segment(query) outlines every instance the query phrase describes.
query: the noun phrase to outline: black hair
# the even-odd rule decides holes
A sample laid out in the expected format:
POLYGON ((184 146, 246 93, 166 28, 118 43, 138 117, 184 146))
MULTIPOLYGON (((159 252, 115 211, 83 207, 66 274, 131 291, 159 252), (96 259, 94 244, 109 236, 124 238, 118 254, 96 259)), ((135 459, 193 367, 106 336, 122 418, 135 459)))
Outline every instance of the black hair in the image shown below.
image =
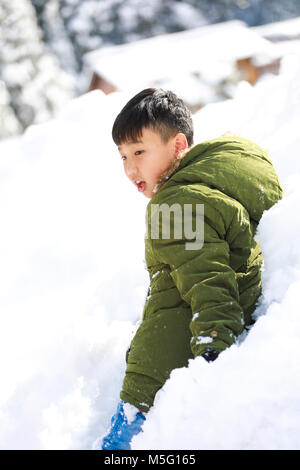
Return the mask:
POLYGON ((116 145, 129 141, 137 141, 142 135, 143 128, 150 128, 155 131, 160 135, 163 142, 167 142, 169 138, 179 132, 183 133, 186 136, 189 148, 193 143, 193 124, 191 112, 182 100, 171 91, 167 90, 152 88, 148 88, 143 90, 130 99, 115 119, 112 130, 112 137, 116 145))

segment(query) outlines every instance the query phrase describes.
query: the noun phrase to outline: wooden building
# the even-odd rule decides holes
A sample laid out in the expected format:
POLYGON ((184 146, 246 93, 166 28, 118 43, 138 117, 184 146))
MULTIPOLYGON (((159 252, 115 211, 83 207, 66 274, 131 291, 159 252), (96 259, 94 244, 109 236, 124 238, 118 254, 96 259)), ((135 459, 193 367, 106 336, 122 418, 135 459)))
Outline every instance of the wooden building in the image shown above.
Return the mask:
POLYGON ((85 70, 89 77, 89 90, 100 89, 106 94, 115 91, 137 92, 143 88, 152 87, 159 87, 172 89, 180 95, 190 107, 196 109, 210 102, 226 97, 226 91, 222 90, 222 84, 230 83, 235 84, 241 80, 246 80, 253 85, 263 73, 278 73, 280 62, 280 54, 276 44, 263 35, 257 28, 249 28, 244 22, 236 20, 215 24, 175 33, 165 34, 117 46, 109 46, 86 54, 84 59, 85 65, 85 70))

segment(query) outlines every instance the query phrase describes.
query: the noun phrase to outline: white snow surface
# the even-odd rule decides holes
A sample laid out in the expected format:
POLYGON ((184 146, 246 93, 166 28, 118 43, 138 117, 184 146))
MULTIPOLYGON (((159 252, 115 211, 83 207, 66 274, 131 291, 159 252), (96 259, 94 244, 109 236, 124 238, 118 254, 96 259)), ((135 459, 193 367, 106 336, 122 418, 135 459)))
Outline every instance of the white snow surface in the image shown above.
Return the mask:
MULTIPOLYGON (((149 280, 144 261, 145 210, 148 200, 138 193, 124 175, 120 157, 111 139, 111 126, 116 115, 131 96, 125 93, 116 93, 106 96, 101 91, 94 91, 72 101, 54 120, 29 128, 23 136, 0 143, 0 312, 1 318, 0 341, 0 449, 90 449, 99 447, 99 437, 105 432, 116 409, 125 369, 125 352, 140 321, 149 280)), ((263 215, 257 234, 264 255, 263 292, 256 313, 257 321, 247 336, 221 354, 215 362, 209 364, 202 358, 191 359, 188 367, 174 370, 165 385, 157 395, 154 407, 149 412, 141 433, 132 440, 132 449, 300 449, 300 296, 300 246, 299 242, 300 164, 299 152, 300 144, 300 63, 299 56, 291 55, 285 59, 279 77, 267 76, 254 87, 241 83, 234 99, 206 106, 194 116, 196 142, 216 137, 229 130, 253 140, 268 149, 285 191, 284 199, 263 215)))

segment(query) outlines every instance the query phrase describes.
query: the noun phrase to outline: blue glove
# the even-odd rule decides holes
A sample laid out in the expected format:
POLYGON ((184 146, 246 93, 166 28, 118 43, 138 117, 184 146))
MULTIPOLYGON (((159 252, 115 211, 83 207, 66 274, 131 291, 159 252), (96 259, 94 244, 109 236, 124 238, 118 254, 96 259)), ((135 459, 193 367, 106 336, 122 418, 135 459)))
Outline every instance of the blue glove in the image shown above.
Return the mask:
POLYGON ((102 450, 131 450, 130 444, 132 437, 142 431, 142 426, 146 418, 141 411, 137 410, 136 408, 122 400, 118 404, 117 410, 111 421, 111 426, 109 430, 102 440, 102 450), (126 407, 129 407, 129 413, 127 412, 126 407))

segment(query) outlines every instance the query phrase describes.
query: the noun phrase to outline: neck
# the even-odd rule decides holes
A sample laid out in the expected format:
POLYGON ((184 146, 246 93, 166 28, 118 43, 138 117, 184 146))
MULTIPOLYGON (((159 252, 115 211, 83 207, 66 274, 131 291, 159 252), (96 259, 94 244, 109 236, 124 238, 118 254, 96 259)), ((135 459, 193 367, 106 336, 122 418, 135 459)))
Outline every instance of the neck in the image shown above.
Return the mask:
POLYGON ((186 149, 172 160, 170 164, 165 171, 161 174, 153 191, 155 193, 157 192, 159 188, 163 185, 163 183, 167 181, 171 175, 172 175, 179 165, 181 161, 185 156, 191 149, 191 147, 186 149))

